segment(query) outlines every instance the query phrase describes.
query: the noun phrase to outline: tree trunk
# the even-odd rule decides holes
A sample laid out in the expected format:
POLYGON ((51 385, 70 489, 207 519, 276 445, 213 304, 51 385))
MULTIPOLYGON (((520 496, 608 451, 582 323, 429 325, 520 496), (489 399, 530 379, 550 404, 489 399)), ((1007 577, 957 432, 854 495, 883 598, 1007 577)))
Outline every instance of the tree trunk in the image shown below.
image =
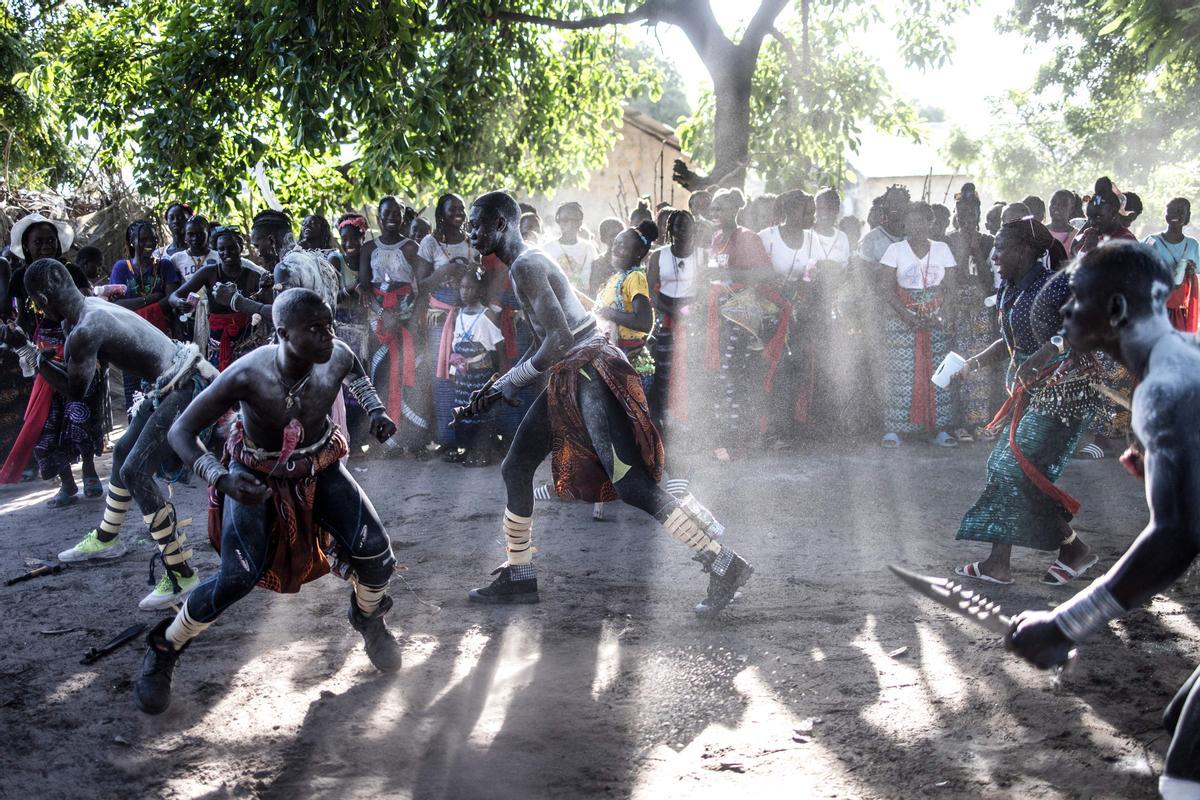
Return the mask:
POLYGON ((743 187, 746 178, 750 133, 750 103, 755 60, 738 57, 725 64, 714 65, 710 69, 714 83, 714 167, 709 177, 712 185, 743 187))

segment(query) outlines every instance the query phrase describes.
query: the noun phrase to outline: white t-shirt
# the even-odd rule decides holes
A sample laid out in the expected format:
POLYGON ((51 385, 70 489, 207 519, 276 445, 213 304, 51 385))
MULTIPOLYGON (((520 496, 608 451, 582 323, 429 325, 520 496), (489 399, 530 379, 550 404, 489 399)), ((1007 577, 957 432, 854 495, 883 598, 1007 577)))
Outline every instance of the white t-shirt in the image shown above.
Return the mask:
POLYGON ((844 266, 849 263, 850 250, 848 239, 843 232, 836 230, 832 236, 826 237, 811 229, 803 230, 803 239, 798 249, 793 249, 784 241, 778 225, 761 231, 759 235, 770 258, 774 272, 788 280, 796 280, 811 274, 811 271, 819 261, 834 261, 844 266))
POLYGON ((454 332, 454 344, 456 345, 465 340, 481 343, 488 352, 495 351, 504 340, 503 334, 499 327, 487 317, 486 310, 476 314, 460 309, 456 317, 454 332))
POLYGON ((945 278, 946 269, 957 265, 949 247, 945 242, 929 240, 929 251, 922 259, 916 256, 907 240, 902 240, 889 246, 881 259, 881 264, 896 269, 897 285, 905 289, 919 290, 939 286, 945 278))
POLYGON ((599 255, 594 243, 580 237, 574 244, 566 245, 557 240, 546 243, 541 248, 546 255, 556 262, 575 287, 586 291, 590 285, 592 265, 599 255))
POLYGON ((210 249, 203 256, 192 256, 187 249, 176 252, 168 257, 173 264, 180 276, 185 281, 202 267, 219 264, 219 260, 216 252, 210 249))
POLYGON ((418 255, 433 265, 435 270, 441 268, 452 260, 459 258, 464 259, 469 262, 475 259, 475 253, 466 239, 456 244, 447 244, 440 241, 431 233, 427 235, 422 239, 418 248, 418 255))
POLYGON ((690 256, 681 259, 674 255, 669 245, 658 251, 659 277, 659 290, 664 296, 674 298, 692 298, 695 293, 695 286, 700 260, 700 253, 694 250, 690 256))

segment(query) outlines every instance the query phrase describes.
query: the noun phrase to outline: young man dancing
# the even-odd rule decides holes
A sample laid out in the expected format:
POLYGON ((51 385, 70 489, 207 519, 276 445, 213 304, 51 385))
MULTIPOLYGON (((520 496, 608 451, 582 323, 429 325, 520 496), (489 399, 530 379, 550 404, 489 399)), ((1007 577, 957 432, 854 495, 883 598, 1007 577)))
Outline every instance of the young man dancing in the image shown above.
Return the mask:
MULTIPOLYGON (((1051 612, 1025 612, 1014 619, 1008 647, 1035 665, 1045 669, 1065 662, 1071 649, 1111 620, 1144 603, 1182 576, 1200 551, 1200 428, 1195 423, 1195 410, 1200 400, 1200 353, 1194 340, 1173 329, 1164 304, 1174 285, 1172 272, 1144 244, 1107 243, 1089 252, 1069 275, 1074 298, 1064 308, 1066 337, 1074 351, 1102 350, 1125 366, 1139 381, 1133 400, 1133 429, 1144 449, 1141 461, 1150 513, 1150 523, 1110 571, 1051 612)), ((1167 707, 1163 720, 1172 737, 1159 790, 1166 800, 1200 800, 1200 672, 1197 668, 1167 707)))
POLYGON ((334 338, 332 309, 312 290, 296 288, 282 292, 271 306, 278 344, 263 346, 237 360, 193 402, 169 430, 170 443, 183 460, 215 489, 215 504, 210 507, 209 536, 221 554, 220 572, 197 586, 172 620, 163 620, 148 633, 148 648, 135 688, 136 703, 145 713, 159 714, 169 705, 172 673, 183 647, 258 583, 278 592, 297 592, 302 584, 332 571, 351 580, 350 624, 364 636, 367 655, 378 670, 392 673, 400 668, 401 651, 382 619, 393 604, 386 591, 394 565, 390 541, 369 499, 340 462, 348 446, 328 416, 344 381, 371 418, 371 433, 382 442, 396 431, 350 346, 334 338), (236 405, 240 410, 222 460, 205 449, 198 435, 236 405))
MULTIPOLYGON (((166 569, 163 577, 138 606, 144 610, 156 610, 178 602, 200 582, 186 560, 191 555, 182 532, 178 530, 174 507, 165 500, 154 477, 160 466, 175 459, 167 440, 167 429, 191 399, 215 377, 217 370, 208 363, 195 345, 175 342, 148 321, 120 305, 80 293, 64 264, 52 259, 37 260, 26 269, 24 281, 29 298, 51 318, 62 321, 67 333, 62 366, 42 359, 38 371, 55 389, 71 399, 83 398, 101 360, 154 386, 134 408, 128 428, 113 448, 113 463, 102 521, 72 548, 59 554, 60 561, 73 562, 120 557, 127 549, 118 536, 126 516, 136 500, 166 569)), ((9 330, 10 345, 30 345, 12 339, 21 335, 9 330)))
POLYGON ((498 576, 490 585, 470 591, 469 599, 481 603, 533 603, 539 600, 532 545, 533 477, 537 466, 551 453, 556 492, 559 497, 596 502, 620 499, 656 517, 673 537, 687 545, 710 577, 707 596, 695 609, 701 615, 715 614, 724 608, 752 575, 752 565, 716 540, 724 528, 691 494, 677 500, 657 486, 663 469, 663 449, 637 375, 620 350, 598 333, 595 319, 578 301, 567 276, 541 251, 527 247, 519 231, 520 210, 515 200, 503 192, 491 192, 474 201, 469 218, 471 245, 482 255, 494 254, 509 266, 515 291, 536 338, 529 354, 502 377, 475 392, 467 413, 481 413, 501 395, 512 404, 522 388, 548 377, 548 385, 528 411, 501 466, 508 496, 502 524, 508 561, 492 573, 498 576))

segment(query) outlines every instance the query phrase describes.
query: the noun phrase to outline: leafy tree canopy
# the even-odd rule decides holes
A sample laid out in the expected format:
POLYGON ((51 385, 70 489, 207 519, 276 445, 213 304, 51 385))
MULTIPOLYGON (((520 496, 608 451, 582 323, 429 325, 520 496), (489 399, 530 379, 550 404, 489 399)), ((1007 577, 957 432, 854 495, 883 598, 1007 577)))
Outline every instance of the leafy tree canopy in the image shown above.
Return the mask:
MULTIPOLYGON (((755 74, 751 105, 750 155, 753 168, 766 180, 769 191, 780 191, 798 186, 841 185, 848 177, 847 155, 858 151, 864 126, 915 139, 920 138, 920 118, 916 109, 893 88, 880 64, 861 48, 861 35, 870 25, 891 24, 898 47, 908 64, 921 67, 942 65, 953 53, 953 44, 944 34, 953 18, 971 4, 957 0, 902 0, 898 3, 877 3, 872 0, 849 0, 827 4, 798 3, 801 13, 764 45, 755 74)), ((681 141, 701 162, 712 162, 713 94, 703 94, 696 115, 681 128, 681 141)))
MULTIPOLYGON (((656 77, 622 59, 612 33, 553 31, 492 20, 493 2, 401 1, 327 3, 322 0, 128 0, 68 5, 43 25, 47 51, 23 82, 30 95, 59 97, 71 134, 99 142, 98 165, 112 170, 131 164, 140 190, 227 209, 248 198, 247 177, 261 163, 285 207, 313 209, 368 200, 393 191, 424 199, 447 186, 466 192, 502 185, 541 191, 583 174, 603 161, 616 135, 621 99, 635 89, 657 90, 656 77)), ((597 10, 591 0, 525 2, 537 12, 564 5, 585 13, 597 10)))

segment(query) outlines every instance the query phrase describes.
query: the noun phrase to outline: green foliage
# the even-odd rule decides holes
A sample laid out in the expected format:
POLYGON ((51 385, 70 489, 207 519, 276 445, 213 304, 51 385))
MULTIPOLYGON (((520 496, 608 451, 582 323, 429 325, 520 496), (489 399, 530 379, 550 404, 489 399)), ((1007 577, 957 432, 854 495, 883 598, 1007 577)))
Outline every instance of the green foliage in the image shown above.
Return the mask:
MULTIPOLYGON (((260 162, 285 208, 333 210, 396 192, 422 202, 450 187, 467 194, 500 184, 532 191, 548 189, 582 176, 602 162, 616 136, 621 100, 644 77, 618 57, 615 39, 595 33, 553 33, 535 26, 494 23, 488 17, 496 3, 417 0, 331 3, 320 0, 131 0, 119 3, 70 5, 55 22, 52 57, 67 118, 80 120, 73 133, 100 141, 99 164, 111 168, 130 163, 143 193, 182 198, 210 208, 243 210, 258 203, 246 179, 260 162)), ((594 3, 547 0, 523 4, 537 13, 587 13, 594 3)))
MULTIPOLYGON (((805 57, 801 18, 795 17, 783 34, 785 42, 769 38, 760 54, 751 97, 751 125, 750 154, 753 168, 766 180, 769 191, 780 191, 798 186, 841 185, 848 177, 847 155, 857 152, 866 124, 899 136, 920 137, 917 110, 896 95, 879 63, 859 47, 858 38, 869 24, 892 21, 900 49, 917 66, 939 65, 953 49, 944 35, 945 25, 931 27, 911 22, 919 5, 932 19, 946 20, 966 6, 957 0, 942 3, 910 0, 896 4, 876 4, 870 0, 846 0, 829 4, 814 4, 809 21, 809 54, 805 57)), ((679 128, 682 144, 702 164, 712 163, 714 97, 710 91, 702 96, 696 115, 679 128)))
POLYGON ((673 63, 666 60, 658 50, 643 42, 634 45, 622 47, 621 53, 630 68, 638 70, 647 75, 647 79, 627 98, 628 106, 672 127, 677 126, 681 120, 691 116, 692 111, 681 76, 673 63))
POLYGON ((1200 5, 1193 3, 1163 3, 1156 0, 1020 0, 1002 24, 1005 30, 1018 32, 1035 41, 1055 43, 1055 51, 1030 91, 1013 93, 997 100, 997 121, 983 143, 979 164, 989 182, 1009 198, 1034 192, 1044 196, 1063 186, 1087 194, 1099 175, 1109 175, 1122 188, 1140 193, 1147 209, 1144 219, 1156 221, 1167 200, 1178 195, 1195 197, 1200 183, 1200 101, 1200 75, 1195 56, 1200 43, 1200 5))
POLYGON ((35 58, 40 36, 30 20, 30 12, 18 6, 0 5, 0 75, 9 79, 0 81, 0 181, 7 179, 12 186, 35 189, 58 188, 77 176, 82 159, 79 148, 69 145, 60 124, 60 110, 51 89, 55 82, 53 72, 36 66, 35 58))

